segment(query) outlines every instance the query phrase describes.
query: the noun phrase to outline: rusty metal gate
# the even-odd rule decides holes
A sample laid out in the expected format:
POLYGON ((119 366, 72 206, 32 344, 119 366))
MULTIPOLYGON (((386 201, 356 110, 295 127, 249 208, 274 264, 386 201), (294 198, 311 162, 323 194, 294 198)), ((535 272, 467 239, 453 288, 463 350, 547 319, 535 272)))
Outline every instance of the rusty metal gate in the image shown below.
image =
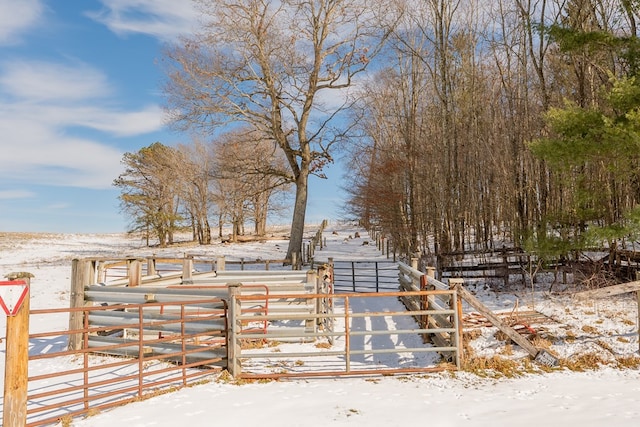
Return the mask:
MULTIPOLYGON (((75 313, 84 319, 84 325, 80 329, 63 331, 44 331, 30 334, 29 370, 38 372, 28 377, 28 389, 27 426, 55 424, 66 419, 138 400, 200 381, 226 367, 226 303, 219 299, 198 299, 181 301, 39 310, 30 310, 30 318, 44 317, 50 319, 75 313), (82 349, 69 350, 67 345, 70 336, 82 335, 82 349)), ((47 324, 46 320, 37 324, 47 324)))

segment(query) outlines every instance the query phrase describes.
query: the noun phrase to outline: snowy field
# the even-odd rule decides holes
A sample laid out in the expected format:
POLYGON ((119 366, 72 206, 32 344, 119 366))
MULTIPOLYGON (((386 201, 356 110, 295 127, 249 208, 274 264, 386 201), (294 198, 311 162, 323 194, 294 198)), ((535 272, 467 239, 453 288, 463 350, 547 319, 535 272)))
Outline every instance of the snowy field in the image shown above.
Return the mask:
MULTIPOLYGON (((638 358, 637 308, 635 297, 630 295, 590 301, 576 301, 569 295, 554 295, 538 292, 534 295, 529 291, 496 294, 479 286, 469 286, 494 311, 531 310, 531 306, 548 317, 544 323, 531 325, 547 343, 549 350, 565 361, 562 368, 545 370, 533 366, 509 375, 488 371, 463 372, 384 377, 294 380, 237 384, 216 377, 206 383, 72 421, 74 426, 103 426, 124 425, 131 427, 188 425, 193 427, 214 425, 307 426, 382 426, 421 423, 436 426, 536 426, 544 425, 615 426, 637 426, 640 422, 640 408, 636 402, 640 391, 640 369, 620 367, 624 361, 638 358), (568 369, 571 362, 595 358, 603 362, 598 369, 568 369)), ((281 259, 285 257, 287 242, 277 237, 262 242, 235 244, 216 244, 206 247, 183 245, 167 249, 145 248, 143 240, 123 235, 72 235, 0 233, 0 275, 24 270, 35 275, 31 282, 31 309, 68 307, 72 258, 87 256, 110 256, 163 254, 180 257, 187 253, 225 256, 229 259, 281 259)), ((385 259, 373 245, 362 245, 369 239, 365 231, 331 223, 325 234, 327 247, 315 253, 319 259, 385 259), (357 230, 362 237, 351 239, 357 230)), ((527 359, 526 353, 516 346, 507 345, 492 327, 477 327, 469 345, 476 357, 499 358, 518 361, 527 359)), ((61 318, 51 324, 31 324, 31 332, 67 328, 67 318, 61 318)), ((0 314, 0 364, 4 383, 5 315, 0 314)))

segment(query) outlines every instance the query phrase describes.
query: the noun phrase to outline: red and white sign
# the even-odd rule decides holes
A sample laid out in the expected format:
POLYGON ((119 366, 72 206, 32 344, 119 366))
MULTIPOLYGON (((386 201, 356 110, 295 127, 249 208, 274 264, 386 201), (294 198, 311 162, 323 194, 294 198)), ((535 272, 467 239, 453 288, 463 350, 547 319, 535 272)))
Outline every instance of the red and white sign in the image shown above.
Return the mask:
POLYGON ((21 280, 16 281, 0 282, 0 305, 5 312, 7 316, 12 316, 16 315, 22 304, 29 290, 27 283, 21 280))

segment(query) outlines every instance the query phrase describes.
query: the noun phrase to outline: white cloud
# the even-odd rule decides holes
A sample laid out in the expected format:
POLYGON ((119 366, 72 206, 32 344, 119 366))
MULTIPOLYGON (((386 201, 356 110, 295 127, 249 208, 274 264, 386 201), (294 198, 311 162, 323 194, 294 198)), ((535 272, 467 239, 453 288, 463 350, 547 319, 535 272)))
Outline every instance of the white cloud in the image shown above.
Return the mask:
POLYGON ((99 142, 68 136, 45 123, 14 116, 7 119, 0 119, 0 133, 3 137, 0 141, 0 150, 8 167, 0 169, 0 180, 11 180, 28 183, 89 188, 110 188, 112 182, 121 172, 120 162, 122 154, 119 150, 99 142))
POLYGON ((59 102, 81 100, 108 96, 111 91, 105 75, 99 71, 84 64, 76 64, 71 66, 39 61, 15 61, 4 65, 0 79, 0 90, 9 95, 27 101, 52 101, 59 102))
POLYGON ((109 111, 100 111, 95 114, 89 113, 84 121, 77 123, 83 126, 110 133, 117 136, 129 136, 142 134, 159 130, 163 125, 163 111, 158 105, 150 105, 138 111, 127 112, 109 111))
POLYGON ((16 43, 21 35, 30 29, 40 21, 44 11, 44 7, 41 0, 0 0, 0 45, 4 45, 16 43))
POLYGON ((15 189, 11 190, 0 190, 0 200, 6 200, 23 199, 35 197, 35 193, 31 191, 27 190, 22 190, 15 189))
POLYGON ((119 35, 125 35, 131 33, 144 34, 152 36, 162 40, 171 40, 182 34, 192 33, 196 27, 199 14, 191 1, 183 0, 101 0, 104 9, 97 11, 93 11, 86 13, 89 17, 107 26, 110 30, 119 35))
POLYGON ((10 179, 18 182, 100 189, 110 188, 113 180, 121 173, 122 150, 96 139, 102 134, 105 139, 139 135, 161 130, 163 126, 163 111, 158 105, 151 105, 129 111, 116 105, 108 79, 99 71, 85 65, 71 66, 41 62, 20 61, 16 63, 6 63, 0 69, 0 149, 4 162, 12 167, 0 168, 0 181, 10 179), (98 137, 80 137, 82 129, 100 132, 98 137))

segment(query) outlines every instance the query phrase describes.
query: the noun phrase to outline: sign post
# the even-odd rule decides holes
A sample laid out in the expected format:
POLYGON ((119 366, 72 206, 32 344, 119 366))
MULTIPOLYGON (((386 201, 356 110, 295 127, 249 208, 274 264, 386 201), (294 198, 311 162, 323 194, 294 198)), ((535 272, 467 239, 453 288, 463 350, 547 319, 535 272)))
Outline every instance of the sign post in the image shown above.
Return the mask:
POLYGON ((30 304, 29 303, 30 273, 13 273, 7 276, 9 282, 0 282, 0 305, 7 315, 6 332, 6 352, 3 415, 3 425, 9 427, 26 426, 27 410, 28 376, 29 317, 30 304))

